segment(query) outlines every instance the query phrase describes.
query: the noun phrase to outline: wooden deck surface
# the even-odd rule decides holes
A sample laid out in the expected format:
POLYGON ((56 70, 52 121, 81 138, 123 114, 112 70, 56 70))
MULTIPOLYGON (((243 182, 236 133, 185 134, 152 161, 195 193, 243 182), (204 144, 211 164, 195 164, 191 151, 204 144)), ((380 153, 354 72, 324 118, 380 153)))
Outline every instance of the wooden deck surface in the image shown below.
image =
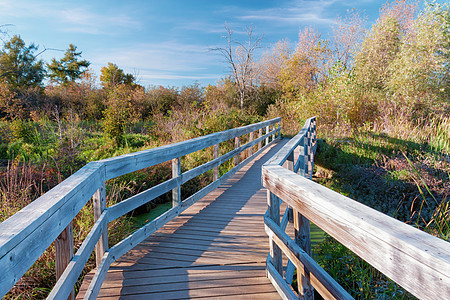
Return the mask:
MULTIPOLYGON (((202 199, 111 265, 98 297, 100 299, 180 299, 203 298, 238 299, 281 299, 266 276, 265 263, 268 253, 268 238, 264 230, 263 216, 267 208, 267 192, 261 185, 261 166, 286 142, 282 140, 277 144, 271 146, 246 165, 225 183, 202 199)), ((77 298, 83 297, 93 273, 91 272, 86 277, 77 298)))

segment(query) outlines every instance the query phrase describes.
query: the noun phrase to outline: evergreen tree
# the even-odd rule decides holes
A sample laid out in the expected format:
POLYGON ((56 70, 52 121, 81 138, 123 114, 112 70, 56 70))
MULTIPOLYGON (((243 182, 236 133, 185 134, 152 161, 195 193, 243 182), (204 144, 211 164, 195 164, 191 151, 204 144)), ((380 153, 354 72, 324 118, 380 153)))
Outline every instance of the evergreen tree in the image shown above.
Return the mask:
POLYGON ((70 44, 68 49, 67 49, 63 58, 58 61, 53 58, 51 63, 46 65, 49 71, 49 76, 51 80, 64 84, 66 84, 70 82, 74 82, 81 77, 81 76, 86 70, 90 64, 87 60, 80 60, 81 54, 83 52, 76 52, 77 47, 72 44, 70 44))
POLYGON ((45 71, 43 65, 43 61, 36 59, 35 51, 39 48, 34 44, 27 46, 20 36, 16 35, 9 40, 0 52, 0 77, 4 77, 9 84, 15 88, 35 86, 40 86, 45 75, 45 71))

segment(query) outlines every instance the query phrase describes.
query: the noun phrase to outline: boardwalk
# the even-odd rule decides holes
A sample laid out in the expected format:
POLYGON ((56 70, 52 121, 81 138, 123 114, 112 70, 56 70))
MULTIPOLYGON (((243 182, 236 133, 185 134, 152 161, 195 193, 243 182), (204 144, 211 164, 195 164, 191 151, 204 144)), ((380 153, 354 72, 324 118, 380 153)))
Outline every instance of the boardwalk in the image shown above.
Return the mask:
MULTIPOLYGON (((261 187, 261 166, 284 144, 283 140, 266 150, 245 166, 228 181, 199 201, 116 262, 112 264, 98 297, 100 299, 128 298, 137 299, 178 299, 201 298, 240 299, 279 299, 279 295, 266 277, 265 264, 268 253, 268 239, 264 229, 263 216, 267 207, 267 191, 261 187)), ((82 298, 93 273, 89 273, 86 277, 77 298, 82 298)))

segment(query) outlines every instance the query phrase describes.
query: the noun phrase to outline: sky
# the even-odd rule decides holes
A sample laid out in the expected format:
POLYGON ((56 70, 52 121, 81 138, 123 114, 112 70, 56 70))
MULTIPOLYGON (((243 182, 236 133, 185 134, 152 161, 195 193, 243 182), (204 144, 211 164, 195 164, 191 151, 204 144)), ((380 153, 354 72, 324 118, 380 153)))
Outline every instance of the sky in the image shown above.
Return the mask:
MULTIPOLYGON (((255 35, 263 35, 258 55, 280 40, 287 39, 293 44, 298 40, 299 29, 309 26, 322 33, 322 38, 327 38, 337 17, 345 15, 347 10, 356 8, 366 14, 369 25, 377 20, 379 9, 385 1, 373 0, 290 0, 268 1, 264 0, 250 1, 186 0, 110 1, 103 0, 87 1, 46 1, 0 0, 0 23, 11 37, 16 34, 20 35, 27 45, 34 43, 42 49, 47 48, 65 50, 71 42, 82 52, 82 58, 90 61, 92 70, 98 77, 101 68, 111 61, 126 72, 135 75, 140 85, 147 86, 152 85, 175 86, 189 85, 196 82, 204 86, 215 83, 229 74, 229 69, 223 57, 210 49, 225 46, 225 23, 231 28, 236 39, 245 41, 246 35, 245 26, 253 26, 255 35)), ((53 58, 60 59, 65 51, 47 50, 41 56, 47 63, 53 58)))

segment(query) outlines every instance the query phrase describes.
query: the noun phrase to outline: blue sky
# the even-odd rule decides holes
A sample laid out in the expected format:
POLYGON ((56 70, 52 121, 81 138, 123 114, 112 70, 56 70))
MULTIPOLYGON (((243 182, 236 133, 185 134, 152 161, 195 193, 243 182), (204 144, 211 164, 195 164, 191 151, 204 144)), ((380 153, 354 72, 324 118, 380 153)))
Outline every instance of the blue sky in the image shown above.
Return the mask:
MULTIPOLYGON (((236 38, 245 38, 244 30, 245 26, 253 25, 255 34, 264 34, 261 51, 282 39, 287 39, 293 43, 297 41, 299 29, 310 25, 322 33, 322 37, 326 37, 336 17, 345 15, 347 9, 355 8, 363 11, 368 17, 369 24, 376 20, 379 9, 385 1, 367 0, 333 0, 315 1, 293 0, 271 1, 228 1, 204 0, 196 1, 180 0, 136 1, 132 0, 122 1, 41 1, 0 0, 0 24, 13 24, 7 27, 10 35, 19 34, 27 44, 33 42, 41 47, 66 49, 69 43, 73 43, 83 52, 82 56, 91 62, 91 68, 98 77, 99 69, 112 61, 125 71, 137 75, 140 84, 145 86, 152 85, 175 86, 187 85, 197 81, 202 85, 215 84, 218 79, 227 76, 229 71, 222 57, 208 49, 224 45, 225 22, 234 30, 236 38)), ((46 51, 41 57, 48 62, 52 57, 61 58, 64 52, 46 51)))

